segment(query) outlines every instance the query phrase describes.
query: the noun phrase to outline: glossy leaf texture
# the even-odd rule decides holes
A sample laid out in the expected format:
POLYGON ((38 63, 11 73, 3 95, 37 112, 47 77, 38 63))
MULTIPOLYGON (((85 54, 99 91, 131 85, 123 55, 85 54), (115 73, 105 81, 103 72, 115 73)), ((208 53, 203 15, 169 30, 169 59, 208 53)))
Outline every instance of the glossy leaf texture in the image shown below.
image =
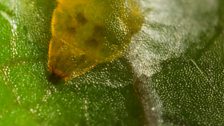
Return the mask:
POLYGON ((213 125, 224 125, 224 120, 223 104, 224 86, 224 33, 223 29, 224 23, 224 2, 220 0, 139 0, 145 16, 145 22, 141 30, 132 40, 130 47, 125 56, 114 61, 98 65, 92 70, 84 75, 67 82, 59 82, 56 84, 51 83, 48 78, 47 61, 48 45, 51 37, 50 28, 50 24, 53 11, 56 6, 56 2, 51 0, 0 0, 0 114, 0 125, 11 126, 11 125, 22 126, 42 126, 100 125, 126 125, 131 126, 148 125, 152 126, 157 125, 169 126, 196 125, 202 126, 213 125))

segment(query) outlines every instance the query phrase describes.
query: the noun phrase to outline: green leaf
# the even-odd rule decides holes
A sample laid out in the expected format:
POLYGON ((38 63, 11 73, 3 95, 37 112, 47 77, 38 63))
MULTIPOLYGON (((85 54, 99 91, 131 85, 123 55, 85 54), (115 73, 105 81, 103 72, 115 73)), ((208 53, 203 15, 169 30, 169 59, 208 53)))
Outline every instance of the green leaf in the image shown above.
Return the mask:
POLYGON ((142 109, 134 109, 141 107, 134 93, 134 90, 132 86, 133 80, 133 74, 128 63, 128 61, 122 58, 110 63, 100 65, 95 69, 84 76, 63 84, 54 85, 48 81, 47 61, 48 45, 51 36, 50 27, 51 15, 56 4, 50 0, 39 1, 21 0, 10 3, 10 1, 1 1, 1 15, 0 17, 1 35, 0 39, 1 45, 0 55, 1 53, 0 68, 0 125, 9 125, 26 126, 35 125, 57 126, 86 125, 140 125, 141 121, 142 109), (10 15, 7 10, 14 13, 10 15))
POLYGON ((224 2, 220 0, 140 0, 145 17, 145 23, 139 33, 134 37, 126 56, 109 63, 101 64, 86 74, 65 83, 53 84, 48 80, 47 60, 48 46, 51 35, 50 30, 50 25, 52 13, 56 5, 55 1, 49 0, 0 0, 0 114, 0 125, 9 126, 13 125, 20 126, 31 126, 42 125, 46 126, 97 125, 131 125, 135 126, 144 125, 224 125, 223 109, 224 81, 224 33, 223 29, 224 23, 224 2))

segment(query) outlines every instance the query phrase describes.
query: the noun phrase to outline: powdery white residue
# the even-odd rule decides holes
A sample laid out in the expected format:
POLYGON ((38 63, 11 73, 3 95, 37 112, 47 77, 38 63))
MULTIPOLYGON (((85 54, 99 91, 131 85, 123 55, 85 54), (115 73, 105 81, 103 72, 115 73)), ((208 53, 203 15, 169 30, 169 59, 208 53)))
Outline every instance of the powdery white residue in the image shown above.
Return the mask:
POLYGON ((188 1, 180 0, 182 1, 170 0, 139 0, 145 17, 145 22, 140 32, 134 36, 130 45, 129 51, 127 57, 131 63, 135 72, 137 76, 146 75, 150 77, 152 75, 156 72, 160 70, 160 64, 161 62, 170 58, 178 57, 186 51, 192 43, 199 43, 200 36, 203 32, 214 31, 212 28, 217 24, 218 20, 216 15, 217 7, 217 2, 209 0, 200 0, 196 2, 192 0, 188 1), (214 19, 212 21, 207 19, 201 19, 204 14, 208 14, 209 16, 204 18, 207 18, 214 15, 214 19), (201 5, 200 6, 200 2, 205 4, 201 5))
POLYGON ((145 114, 146 120, 146 125, 153 126, 162 124, 163 120, 160 118, 162 114, 162 102, 153 87, 151 87, 151 83, 154 83, 150 79, 150 77, 161 69, 160 63, 170 58, 176 58, 183 54, 189 48, 191 44, 195 44, 200 43, 200 35, 204 33, 213 34, 218 21, 216 14, 217 9, 217 5, 216 1, 208 0, 200 0, 196 1, 192 0, 139 0, 145 17, 145 22, 140 32, 134 36, 130 45, 129 50, 127 54, 127 58, 131 64, 135 74, 139 81, 135 86, 137 85, 137 89, 140 93, 141 102, 142 102, 145 114), (214 16, 213 21, 205 18, 210 18, 214 16), (202 16, 206 14, 209 15, 208 17, 202 16))

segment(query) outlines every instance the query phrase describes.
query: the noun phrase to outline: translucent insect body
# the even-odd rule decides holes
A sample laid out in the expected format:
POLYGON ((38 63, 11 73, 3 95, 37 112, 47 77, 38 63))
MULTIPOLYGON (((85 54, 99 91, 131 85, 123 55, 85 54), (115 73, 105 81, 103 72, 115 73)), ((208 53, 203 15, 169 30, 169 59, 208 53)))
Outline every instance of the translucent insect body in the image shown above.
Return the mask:
POLYGON ((59 0, 56 8, 54 11, 52 19, 52 37, 49 46, 48 61, 48 65, 49 71, 66 80, 76 77, 85 73, 91 69, 98 64, 106 62, 111 61, 121 56, 127 47, 131 40, 131 38, 135 33, 139 31, 143 22, 143 18, 137 2, 133 0, 59 0))

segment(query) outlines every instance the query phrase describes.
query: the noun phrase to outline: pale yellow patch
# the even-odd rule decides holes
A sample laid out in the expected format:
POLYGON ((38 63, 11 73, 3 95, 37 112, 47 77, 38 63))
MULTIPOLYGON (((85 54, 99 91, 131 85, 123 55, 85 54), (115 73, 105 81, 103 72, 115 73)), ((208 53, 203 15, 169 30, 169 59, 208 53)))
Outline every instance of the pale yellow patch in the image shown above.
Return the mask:
POLYGON ((82 75, 90 70, 98 64, 114 60, 122 55, 129 44, 133 35, 140 30, 143 22, 143 16, 139 7, 135 0, 58 0, 58 4, 53 14, 52 21, 52 38, 49 45, 49 56, 48 63, 49 71, 57 75, 66 80, 82 75))

